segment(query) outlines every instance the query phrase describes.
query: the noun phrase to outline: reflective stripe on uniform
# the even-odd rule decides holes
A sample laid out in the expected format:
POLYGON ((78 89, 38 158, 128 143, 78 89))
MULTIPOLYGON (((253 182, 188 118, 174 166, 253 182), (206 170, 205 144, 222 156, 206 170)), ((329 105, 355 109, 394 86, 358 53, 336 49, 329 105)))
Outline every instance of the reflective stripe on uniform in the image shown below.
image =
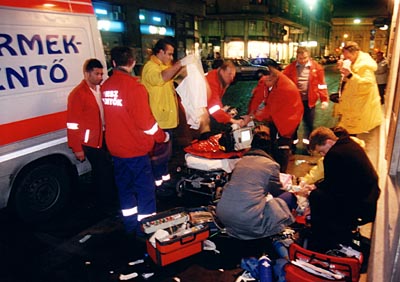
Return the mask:
POLYGON ((155 213, 148 214, 144 214, 138 215, 138 221, 140 221, 144 219, 145 218, 155 215, 157 213, 153 212, 155 213))
POLYGON ((212 106, 209 110, 209 114, 213 115, 211 114, 213 114, 220 109, 220 106, 219 105, 216 105, 212 106))
POLYGON ((327 89, 327 85, 325 84, 318 84, 318 89, 327 89))
POLYGON ((125 217, 131 216, 137 214, 138 212, 138 210, 137 205, 136 207, 129 209, 124 209, 120 211, 122 211, 122 215, 125 217))
POLYGON ((157 132, 158 128, 158 123, 156 122, 152 127, 152 128, 143 132, 148 135, 153 135, 157 132))
POLYGON ((85 131, 84 142, 87 143, 88 142, 90 134, 90 129, 88 129, 85 131))
POLYGON ((77 123, 67 123, 67 129, 74 130, 80 129, 79 128, 79 124, 77 123))
POLYGON ((165 174, 167 175, 163 175, 162 178, 163 181, 167 181, 171 179, 171 178, 170 174, 165 174))
POLYGON ((284 146, 278 146, 278 149, 283 150, 287 150, 291 148, 287 145, 282 145, 284 146))

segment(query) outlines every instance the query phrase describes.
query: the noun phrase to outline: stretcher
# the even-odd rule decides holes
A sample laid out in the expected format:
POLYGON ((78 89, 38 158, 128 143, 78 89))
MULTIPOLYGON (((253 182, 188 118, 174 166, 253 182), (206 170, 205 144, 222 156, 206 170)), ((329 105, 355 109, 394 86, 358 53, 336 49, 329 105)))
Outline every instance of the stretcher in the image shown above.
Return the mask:
POLYGON ((223 186, 227 183, 234 168, 236 163, 240 160, 240 158, 226 159, 210 159, 189 154, 185 155, 186 166, 184 169, 182 178, 176 183, 176 189, 178 197, 183 197, 185 193, 189 192, 209 196, 211 202, 216 201, 221 195, 223 186))

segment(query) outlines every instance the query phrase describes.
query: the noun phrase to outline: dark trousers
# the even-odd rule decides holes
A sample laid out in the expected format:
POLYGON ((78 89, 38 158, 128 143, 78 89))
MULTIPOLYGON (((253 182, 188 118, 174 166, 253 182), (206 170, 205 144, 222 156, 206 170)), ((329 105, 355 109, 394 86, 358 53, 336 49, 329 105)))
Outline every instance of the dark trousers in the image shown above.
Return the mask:
POLYGON ((311 231, 312 233, 309 244, 309 248, 320 252, 324 252, 330 249, 337 247, 338 244, 350 245, 352 238, 352 232, 354 229, 356 220, 352 215, 351 209, 349 207, 345 202, 339 200, 331 194, 321 189, 318 188, 310 193, 309 199, 311 212, 311 231))
MULTIPOLYGON (((308 139, 310 134, 313 130, 314 129, 315 111, 315 107, 310 108, 308 105, 308 101, 303 101, 304 111, 302 120, 304 125, 304 133, 303 138, 308 139)), ((298 127, 295 132, 293 139, 294 140, 298 139, 298 137, 297 132, 299 127, 298 127)))
POLYGON ((155 185, 149 155, 130 158, 123 158, 113 157, 115 168, 115 178, 118 189, 121 208, 125 229, 127 233, 131 233, 139 231, 140 229, 138 224, 140 220, 147 216, 151 215, 156 212, 155 185))
POLYGON ((383 105, 384 103, 384 98, 386 86, 386 84, 378 84, 379 93, 380 97, 381 104, 383 105))
POLYGON ((168 175, 169 173, 168 165, 172 155, 172 138, 173 138, 171 130, 164 130, 169 133, 170 137, 169 141, 165 143, 157 143, 155 144, 152 152, 151 153, 151 163, 155 180, 162 180, 162 177, 168 175))
POLYGON ((86 157, 89 161, 91 165, 92 169, 92 175, 94 188, 96 193, 95 197, 97 202, 98 208, 105 210, 108 210, 113 207, 117 205, 117 194, 115 186, 113 170, 113 166, 111 157, 104 142, 102 148, 95 148, 87 146, 82 146, 86 157))
POLYGON ((274 124, 273 123, 269 123, 268 125, 270 129, 270 135, 273 142, 272 155, 272 156, 276 162, 280 165, 280 172, 284 173, 287 171, 287 167, 288 167, 291 150, 291 146, 293 142, 293 139, 280 136, 278 131, 274 124))

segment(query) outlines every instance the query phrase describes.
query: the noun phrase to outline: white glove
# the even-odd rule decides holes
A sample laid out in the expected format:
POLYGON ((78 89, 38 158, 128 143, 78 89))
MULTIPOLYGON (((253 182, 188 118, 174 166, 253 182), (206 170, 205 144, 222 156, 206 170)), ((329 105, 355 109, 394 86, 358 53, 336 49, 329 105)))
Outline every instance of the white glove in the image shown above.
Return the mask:
POLYGON ((187 66, 185 65, 196 63, 196 59, 195 55, 191 54, 193 55, 189 55, 185 57, 180 60, 182 66, 187 66))
POLYGON ((328 108, 329 104, 329 102, 325 101, 321 103, 321 109, 324 110, 328 108))

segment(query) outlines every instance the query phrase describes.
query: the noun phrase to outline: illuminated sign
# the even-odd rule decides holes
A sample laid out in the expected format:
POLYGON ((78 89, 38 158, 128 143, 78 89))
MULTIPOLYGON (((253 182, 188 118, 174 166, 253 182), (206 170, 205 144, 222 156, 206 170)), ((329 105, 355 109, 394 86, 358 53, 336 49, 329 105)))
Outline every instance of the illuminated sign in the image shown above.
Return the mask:
POLYGON ((300 42, 299 46, 300 44, 300 46, 313 47, 317 47, 318 44, 317 41, 306 41, 304 42, 300 42))
POLYGON ((98 25, 97 25, 99 30, 102 31, 119 32, 123 32, 124 30, 124 26, 122 22, 105 20, 98 20, 98 25))
POLYGON ((162 26, 148 25, 143 24, 141 25, 140 26, 140 30, 142 34, 151 34, 167 36, 175 36, 174 28, 162 26))

